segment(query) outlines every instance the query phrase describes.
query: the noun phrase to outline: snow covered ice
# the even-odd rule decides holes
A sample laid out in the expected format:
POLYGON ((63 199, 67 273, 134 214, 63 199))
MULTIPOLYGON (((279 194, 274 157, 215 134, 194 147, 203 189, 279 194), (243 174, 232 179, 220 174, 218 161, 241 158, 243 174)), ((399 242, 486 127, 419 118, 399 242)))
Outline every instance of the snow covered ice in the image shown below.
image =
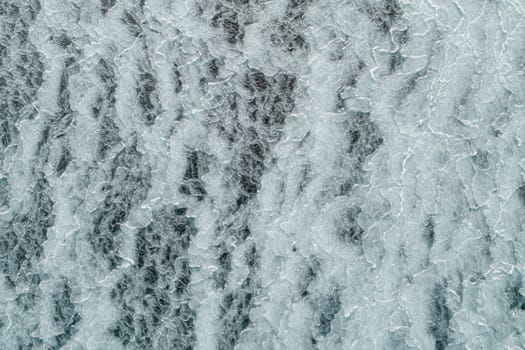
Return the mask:
POLYGON ((0 11, 0 349, 140 350, 437 349, 525 349, 525 1, 513 0, 3 0, 0 11))

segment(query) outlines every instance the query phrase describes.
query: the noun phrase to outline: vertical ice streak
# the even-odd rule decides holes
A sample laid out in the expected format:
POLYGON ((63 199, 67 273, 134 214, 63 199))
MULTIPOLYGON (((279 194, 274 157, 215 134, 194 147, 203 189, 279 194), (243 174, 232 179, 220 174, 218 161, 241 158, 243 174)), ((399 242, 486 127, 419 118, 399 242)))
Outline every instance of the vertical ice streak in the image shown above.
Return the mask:
MULTIPOLYGON (((48 181, 39 164, 30 167, 27 182, 24 184, 30 193, 20 198, 10 190, 15 184, 15 180, 10 174, 10 163, 18 158, 22 144, 18 127, 20 122, 33 119, 37 113, 34 107, 39 87, 42 83, 43 67, 40 55, 35 47, 29 40, 29 31, 41 7, 37 1, 23 2, 3 2, 0 6, 0 15, 3 22, 0 43, 1 56, 0 77, 1 148, 2 180, 2 209, 0 235, 1 247, 0 260, 2 279, 1 294, 4 296, 0 305, 2 315, 1 324, 0 346, 7 348, 28 348, 42 346, 42 340, 32 332, 39 329, 38 314, 38 306, 42 297, 39 285, 43 277, 36 265, 44 258, 43 245, 47 238, 48 228, 52 226, 54 221, 53 209, 54 205, 51 195, 48 181)), ((37 159, 39 155, 32 155, 37 159)))
POLYGON ((191 277, 191 273, 187 255, 187 251, 192 238, 196 233, 193 220, 185 216, 186 209, 169 206, 155 213, 153 222, 145 228, 141 229, 137 232, 135 254, 136 264, 128 269, 112 291, 111 296, 119 308, 119 318, 109 330, 128 349, 140 349, 166 348, 174 349, 192 349, 195 341, 194 320, 196 314, 189 303, 188 287, 191 277))

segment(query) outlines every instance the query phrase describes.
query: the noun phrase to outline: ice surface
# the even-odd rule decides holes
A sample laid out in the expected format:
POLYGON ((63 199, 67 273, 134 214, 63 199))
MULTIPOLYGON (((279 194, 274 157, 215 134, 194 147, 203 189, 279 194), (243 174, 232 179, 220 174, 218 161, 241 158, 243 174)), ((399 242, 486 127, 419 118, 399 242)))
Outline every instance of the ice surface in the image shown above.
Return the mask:
POLYGON ((286 349, 525 349, 525 242, 524 238, 525 196, 525 5, 524 1, 300 0, 3 0, 0 11, 0 349, 181 349, 219 350, 286 349))

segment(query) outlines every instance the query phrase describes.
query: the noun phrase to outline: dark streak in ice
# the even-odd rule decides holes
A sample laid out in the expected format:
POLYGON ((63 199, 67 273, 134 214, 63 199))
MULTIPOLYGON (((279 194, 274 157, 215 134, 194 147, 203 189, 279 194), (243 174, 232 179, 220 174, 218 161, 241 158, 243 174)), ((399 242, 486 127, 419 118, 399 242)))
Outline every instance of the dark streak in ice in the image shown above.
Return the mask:
POLYGON ((244 32, 239 23, 238 15, 239 14, 232 9, 219 5, 218 6, 217 12, 211 19, 211 25, 216 28, 221 27, 226 35, 226 39, 228 43, 232 44, 236 44, 238 42, 242 42, 244 36, 244 32))
POLYGON ((511 278, 511 280, 508 285, 505 291, 508 301, 510 310, 521 310, 521 311, 525 310, 525 297, 520 291, 523 287, 523 278, 521 273, 515 272, 511 278))
MULTIPOLYGON (((13 2, 0 2, 0 21, 2 25, 0 29, 0 99, 1 141, 2 149, 12 144, 18 138, 17 123, 20 119, 33 118, 36 114, 36 110, 30 105, 37 100, 37 93, 43 81, 44 67, 40 59, 40 55, 35 48, 27 39, 27 34, 30 26, 41 8, 38 1, 13 2)), ((0 162, 3 162, 3 155, 0 155, 0 162)))
POLYGON ((69 148, 68 147, 64 147, 61 152, 60 156, 55 169, 57 176, 61 176, 71 161, 72 160, 72 156, 69 148))
POLYGON ((31 190, 31 197, 23 210, 14 212, 11 218, 0 223, 0 270, 4 278, 5 285, 13 291, 19 318, 10 322, 11 333, 19 335, 13 338, 18 349, 27 349, 40 348, 43 340, 32 335, 39 326, 39 320, 35 308, 41 299, 40 283, 45 276, 37 271, 37 265, 43 258, 44 244, 47 239, 47 231, 54 223, 54 204, 49 194, 50 190, 49 185, 43 173, 37 171, 33 174, 35 178, 35 183, 31 190))
POLYGON ((75 306, 72 301, 72 291, 70 283, 68 280, 64 280, 58 288, 58 291, 53 294, 52 299, 54 308, 53 317, 53 322, 55 326, 60 332, 52 338, 52 343, 46 348, 50 350, 60 349, 64 345, 78 332, 81 319, 80 315, 76 310, 75 306))
POLYGON ((517 190, 517 195, 519 200, 524 207, 525 205, 525 184, 524 182, 517 190))
POLYGON ((158 97, 155 90, 157 82, 155 78, 151 72, 151 68, 149 64, 143 64, 148 66, 146 67, 139 67, 139 75, 138 80, 137 95, 140 106, 142 109, 142 116, 144 119, 146 125, 152 125, 157 117, 158 112, 159 112, 157 107, 159 104, 158 97))
POLYGON ((385 0, 382 4, 382 6, 375 6, 368 4, 364 4, 364 12, 370 17, 372 21, 378 28, 381 32, 386 33, 390 32, 391 28, 397 21, 403 13, 403 12, 397 0, 385 0))
POLYGON ((347 151, 356 162, 357 167, 361 168, 367 157, 373 154, 384 143, 380 131, 376 125, 370 121, 370 115, 368 112, 354 111, 350 113, 351 118, 349 128, 347 132, 349 143, 347 151))
POLYGON ((103 15, 107 15, 106 14, 109 10, 111 8, 116 5, 116 0, 101 0, 101 11, 103 15))
POLYGON ((423 237, 429 249, 433 247, 435 240, 435 225, 434 221, 432 217, 428 217, 425 224, 423 232, 423 237))
POLYGON ((116 112, 115 107, 116 99, 115 95, 117 86, 115 73, 110 62, 105 59, 100 59, 96 67, 96 71, 102 82, 102 88, 100 93, 96 100, 95 105, 92 109, 94 118, 98 119, 99 127, 99 141, 97 146, 96 155, 99 160, 103 160, 110 149, 121 141, 118 128, 114 120, 116 117, 116 112))
POLYGON ((195 313, 188 304, 189 300, 188 290, 191 274, 187 253, 191 239, 196 233, 193 219, 186 216, 186 208, 167 206, 155 212, 151 224, 137 232, 135 256, 136 264, 128 268, 111 293, 112 300, 119 306, 119 319, 109 329, 110 333, 129 349, 167 349, 188 350, 193 348, 196 338, 194 327, 195 313))
POLYGON ((452 318, 452 313, 447 304, 447 301, 445 295, 447 283, 445 282, 442 284, 437 284, 432 291, 431 297, 430 316, 431 322, 429 326, 430 333, 434 337, 435 345, 435 350, 443 350, 447 348, 451 340, 450 337, 450 322, 452 318))
POLYGON ((16 213, 13 219, 6 224, 1 230, 0 237, 2 244, 3 255, 0 259, 0 266, 3 274, 15 283, 18 281, 26 281, 26 273, 31 272, 33 264, 37 262, 41 257, 43 252, 43 244, 47 239, 47 229, 53 225, 54 221, 54 203, 48 195, 49 185, 43 174, 39 174, 34 187, 30 207, 27 212, 20 213, 16 213))
POLYGON ((200 180, 200 172, 201 164, 199 154, 197 151, 188 152, 186 170, 183 178, 183 182, 179 189, 181 193, 191 196, 195 198, 200 201, 204 198, 207 193, 204 187, 204 183, 200 180))
POLYGON ((244 204, 257 193, 260 183, 260 178, 262 174, 264 169, 264 165, 262 160, 255 155, 251 153, 244 153, 240 155, 240 160, 238 168, 238 172, 240 187, 241 193, 240 191, 239 203, 244 204))
POLYGON ((179 70, 177 65, 174 65, 173 68, 174 81, 175 91, 176 93, 180 93, 182 90, 183 85, 182 84, 181 78, 181 74, 179 70))
POLYGON ((59 46, 63 49, 65 49, 71 45, 72 44, 72 40, 65 34, 63 33, 52 36, 51 38, 54 43, 59 46))
POLYGON ((136 18, 130 12, 126 11, 125 12, 122 18, 123 23, 126 24, 131 34, 136 37, 143 35, 143 30, 140 24, 136 18))
POLYGON ((219 248, 218 265, 219 269, 215 272, 213 276, 216 288, 222 289, 226 286, 227 280, 228 275, 232 268, 231 263, 231 253, 223 246, 219 248))
POLYGON ((215 79, 218 77, 219 73, 219 67, 220 63, 216 58, 212 59, 208 62, 208 71, 212 78, 215 79))
POLYGON ((307 262, 306 266, 301 269, 301 276, 299 280, 298 291, 301 298, 305 298, 309 296, 310 292, 309 293, 309 288, 311 284, 315 279, 320 272, 320 265, 316 258, 312 256, 307 262))
POLYGON ((307 10, 308 5, 311 3, 311 0, 290 0, 287 5, 284 16, 282 19, 274 23, 275 28, 270 36, 270 40, 273 45, 284 49, 290 53, 300 50, 306 50, 309 48, 304 37, 300 34, 300 30, 304 27, 303 20, 307 10))
POLYGON ((5 148, 12 142, 10 126, 8 122, 9 121, 4 120, 0 125, 0 144, 1 144, 3 148, 5 148))
POLYGON ((390 54, 389 61, 389 69, 390 73, 392 73, 399 69, 406 60, 406 59, 399 51, 393 52, 395 53, 390 54))
POLYGON ((342 305, 340 299, 340 293, 338 289, 334 289, 331 293, 323 296, 318 299, 316 306, 317 319, 315 325, 315 329, 319 336, 323 337, 328 335, 332 330, 332 323, 335 318, 336 314, 340 311, 342 305))
POLYGON ((345 210, 341 218, 341 221, 337 223, 338 225, 336 232, 337 236, 345 243, 356 243, 360 242, 363 236, 364 231, 358 223, 357 220, 358 217, 361 212, 361 208, 353 207, 345 210))
POLYGON ((94 213, 93 228, 88 235, 88 239, 94 251, 104 257, 110 269, 114 269, 121 260, 118 254, 120 246, 120 225, 125 222, 132 207, 142 201, 146 196, 150 186, 150 178, 149 169, 140 169, 145 167, 141 164, 142 160, 142 155, 137 151, 135 143, 125 148, 113 159, 110 179, 106 189, 105 197, 103 201, 97 208, 94 213))
POLYGON ((249 314, 253 306, 254 298, 257 288, 257 283, 255 279, 255 274, 259 264, 259 255, 255 245, 250 245, 246 247, 245 256, 245 262, 249 270, 249 274, 238 289, 225 292, 221 303, 220 330, 218 340, 218 349, 223 350, 233 350, 238 342, 242 331, 247 328, 251 321, 249 314))
MULTIPOLYGON (((9 183, 7 178, 5 177, 0 177, 0 210, 5 210, 7 206, 8 208, 9 202, 9 183)), ((0 240, 0 256, 2 256, 2 244, 0 240)))

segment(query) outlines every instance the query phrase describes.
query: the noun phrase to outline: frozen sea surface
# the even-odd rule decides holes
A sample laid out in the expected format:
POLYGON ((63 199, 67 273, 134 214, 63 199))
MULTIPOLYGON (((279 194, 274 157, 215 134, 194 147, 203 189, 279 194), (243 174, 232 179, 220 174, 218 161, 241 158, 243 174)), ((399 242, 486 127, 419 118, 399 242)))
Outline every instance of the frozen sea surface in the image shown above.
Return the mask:
POLYGON ((0 350, 57 349, 84 350, 151 349, 155 350, 452 349, 525 349, 525 1, 518 0, 2 0, 0 12, 0 350))

